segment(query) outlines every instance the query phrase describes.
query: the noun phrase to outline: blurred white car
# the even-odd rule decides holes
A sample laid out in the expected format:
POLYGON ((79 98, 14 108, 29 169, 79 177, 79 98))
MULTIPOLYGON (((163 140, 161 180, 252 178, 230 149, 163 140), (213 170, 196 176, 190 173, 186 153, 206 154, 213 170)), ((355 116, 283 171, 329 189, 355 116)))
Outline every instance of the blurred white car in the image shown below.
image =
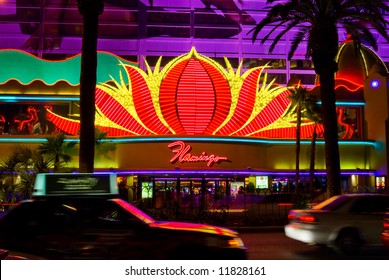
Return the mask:
POLYGON ((347 254, 356 254, 362 246, 383 246, 383 242, 381 236, 383 229, 383 219, 385 211, 389 206, 389 195, 371 194, 344 194, 346 195, 335 196, 317 205, 311 209, 301 210, 290 210, 288 217, 290 222, 285 226, 285 234, 290 238, 309 244, 322 245, 334 248, 339 252, 347 254))

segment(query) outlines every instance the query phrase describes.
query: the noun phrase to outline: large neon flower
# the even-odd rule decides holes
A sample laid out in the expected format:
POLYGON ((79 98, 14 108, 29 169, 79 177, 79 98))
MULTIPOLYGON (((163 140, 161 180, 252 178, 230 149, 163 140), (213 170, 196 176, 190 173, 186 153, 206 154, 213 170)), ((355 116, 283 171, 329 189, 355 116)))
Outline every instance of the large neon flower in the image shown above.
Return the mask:
MULTIPOLYGON (((275 85, 274 81, 267 82, 266 66, 253 68, 241 74, 241 64, 235 72, 228 59, 224 59, 228 69, 223 68, 220 64, 209 58, 199 54, 193 47, 190 52, 174 59, 161 69, 161 57, 153 69, 146 63, 147 68, 146 72, 134 66, 121 63, 127 77, 120 73, 120 81, 115 80, 97 85, 96 92, 96 126, 103 131, 108 132, 108 136, 155 135, 210 135, 243 136, 281 138, 295 138, 295 117, 285 112, 290 104, 288 97, 289 91, 284 87, 275 85)), ((57 115, 51 111, 47 111, 50 119, 58 128, 70 134, 76 135, 79 130, 79 121, 57 115)), ((302 126, 302 139, 312 136, 313 124, 308 122, 302 126)))

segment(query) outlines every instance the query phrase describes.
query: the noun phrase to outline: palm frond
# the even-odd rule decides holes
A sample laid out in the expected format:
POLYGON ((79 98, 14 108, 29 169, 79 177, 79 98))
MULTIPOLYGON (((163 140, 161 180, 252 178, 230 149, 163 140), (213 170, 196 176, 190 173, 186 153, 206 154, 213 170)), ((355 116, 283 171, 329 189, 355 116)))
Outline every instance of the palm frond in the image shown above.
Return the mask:
POLYGON ((43 155, 45 155, 47 163, 54 166, 55 172, 63 163, 67 163, 71 161, 71 157, 69 153, 75 146, 77 143, 74 141, 67 141, 66 137, 64 133, 61 133, 53 136, 47 137, 46 142, 42 143, 38 148, 39 152, 43 155))

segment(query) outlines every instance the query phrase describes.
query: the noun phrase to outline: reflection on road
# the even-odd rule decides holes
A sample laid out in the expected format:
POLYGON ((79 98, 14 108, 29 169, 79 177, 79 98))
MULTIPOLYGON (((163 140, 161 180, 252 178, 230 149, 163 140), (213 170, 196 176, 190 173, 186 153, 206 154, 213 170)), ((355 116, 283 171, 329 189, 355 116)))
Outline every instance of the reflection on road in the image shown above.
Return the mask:
POLYGON ((389 260, 389 250, 387 250, 383 247, 369 248, 365 249, 358 255, 354 256, 340 255, 329 248, 309 245, 287 238, 281 229, 276 231, 265 231, 267 232, 253 231, 247 232, 241 231, 241 237, 244 243, 248 248, 248 258, 252 260, 389 260))

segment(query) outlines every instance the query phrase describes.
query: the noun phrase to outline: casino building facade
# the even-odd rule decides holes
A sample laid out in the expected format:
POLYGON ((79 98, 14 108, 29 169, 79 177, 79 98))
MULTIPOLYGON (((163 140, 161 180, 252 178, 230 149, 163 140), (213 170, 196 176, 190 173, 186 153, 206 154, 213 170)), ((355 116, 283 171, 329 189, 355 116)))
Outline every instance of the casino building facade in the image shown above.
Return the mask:
MULTIPOLYGON (((157 1, 153 7, 138 3, 115 10, 108 2, 102 26, 99 43, 96 101, 96 128, 107 133, 102 151, 96 150, 95 169, 101 172, 112 171, 117 173, 130 190, 131 199, 154 196, 158 190, 170 188, 182 193, 200 192, 203 185, 212 194, 223 193, 236 194, 251 183, 256 190, 290 188, 295 176, 295 116, 291 113, 288 87, 298 81, 312 94, 316 95, 320 89, 310 63, 298 55, 290 61, 286 60, 288 42, 271 56, 257 46, 255 51, 246 32, 263 13, 263 5, 254 5, 252 1, 214 1, 213 5, 203 7, 204 1, 172 1, 157 1), (112 38, 106 35, 109 18, 123 13, 137 16, 129 23, 119 21, 117 28, 112 28, 112 38), (133 33, 123 31, 121 27, 132 27, 133 33), (221 10, 225 23, 219 22, 221 10), (142 13, 146 13, 146 20, 141 22, 142 13), (235 6, 223 7, 232 2, 235 6)), ((37 146, 50 134, 63 132, 71 139, 78 140, 79 122, 79 55, 73 48, 80 43, 80 35, 69 33, 81 23, 77 20, 75 26, 70 23, 51 42, 58 44, 51 48, 42 44, 47 41, 47 33, 40 34, 41 45, 35 49, 30 45, 29 50, 13 47, 14 41, 31 43, 25 28, 14 26, 15 32, 7 35, 11 39, 7 44, 4 35, 0 41, 0 145, 2 152, 0 159, 4 159, 16 143, 37 146)), ((338 60, 339 68, 336 78, 339 142, 341 162, 342 188, 346 191, 355 186, 370 186, 385 189, 388 171, 387 123, 388 119, 388 72, 386 58, 364 46, 356 57, 351 42, 345 36, 339 46, 338 60)), ((319 136, 316 142, 315 188, 325 188, 325 166, 323 128, 309 120, 304 120, 301 133, 300 180, 308 183, 312 135, 315 128, 319 136)), ((33 10, 47 12, 54 8, 50 6, 36 7, 31 4, 33 10)), ((69 165, 77 168, 78 158, 75 154, 69 165)), ((19 7, 14 3, 18 12, 24 11, 28 5, 19 7)), ((74 6, 69 5, 67 12, 74 12, 74 6)), ((12 14, 12 2, 8 7, 12 14)))

